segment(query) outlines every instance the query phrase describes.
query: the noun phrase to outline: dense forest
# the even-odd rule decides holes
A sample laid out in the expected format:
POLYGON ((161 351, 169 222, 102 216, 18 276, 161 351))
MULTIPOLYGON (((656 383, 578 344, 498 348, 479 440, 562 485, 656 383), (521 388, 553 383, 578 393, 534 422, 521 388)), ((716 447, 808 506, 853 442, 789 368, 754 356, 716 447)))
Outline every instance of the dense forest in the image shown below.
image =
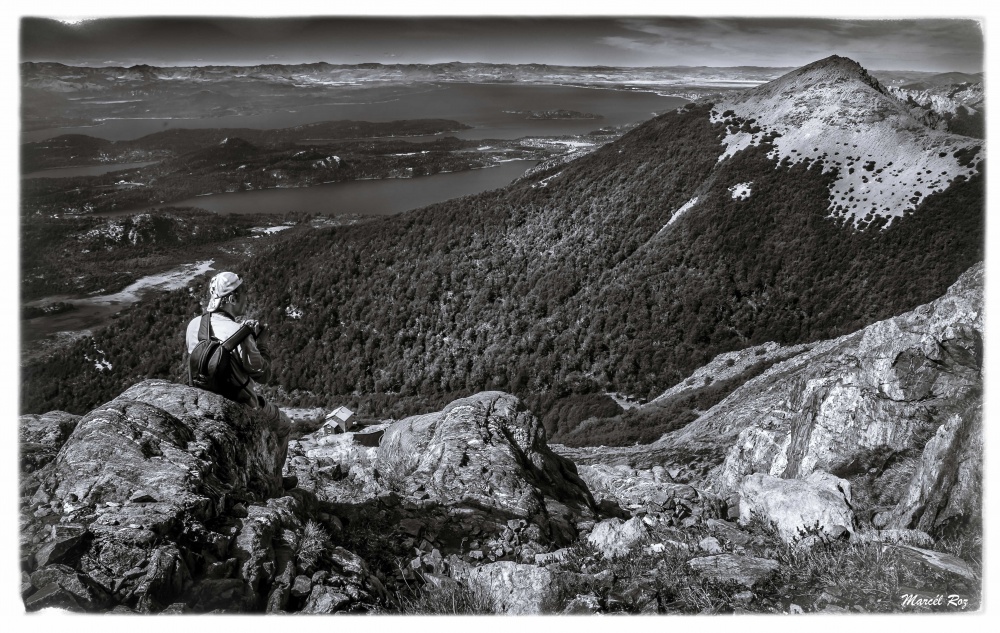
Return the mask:
MULTIPOLYGON (((505 189, 446 202, 364 225, 312 231, 292 241, 277 239, 243 269, 262 318, 273 327, 271 346, 278 377, 273 395, 283 403, 309 406, 352 403, 372 415, 396 415, 434 408, 453 396, 496 388, 523 395, 550 430, 574 444, 589 440, 572 429, 589 416, 607 420, 590 425, 601 443, 651 441, 658 433, 619 433, 623 427, 639 423, 665 430, 683 422, 691 409, 719 398, 720 388, 707 389, 672 413, 624 414, 602 394, 611 390, 651 399, 718 354, 770 341, 789 344, 838 336, 936 298, 967 268, 983 257, 983 172, 923 201, 916 211, 890 223, 876 218, 863 232, 828 215, 829 186, 835 174, 806 163, 777 165, 767 157, 769 144, 749 148, 718 164, 723 126, 710 124, 706 106, 690 106, 656 118, 583 159, 531 175, 505 189), (751 197, 737 200, 727 190, 732 183, 754 182, 751 197), (697 195, 698 201, 681 220, 666 226, 674 212, 697 195), (300 319, 287 315, 289 305, 303 311, 300 319)), ((150 375, 180 379, 183 324, 198 312, 203 285, 194 293, 183 290, 132 307, 107 329, 23 371, 22 408, 26 413, 60 409, 81 412, 113 397, 133 381, 150 375), (114 369, 100 369, 90 360, 99 348, 114 369)))

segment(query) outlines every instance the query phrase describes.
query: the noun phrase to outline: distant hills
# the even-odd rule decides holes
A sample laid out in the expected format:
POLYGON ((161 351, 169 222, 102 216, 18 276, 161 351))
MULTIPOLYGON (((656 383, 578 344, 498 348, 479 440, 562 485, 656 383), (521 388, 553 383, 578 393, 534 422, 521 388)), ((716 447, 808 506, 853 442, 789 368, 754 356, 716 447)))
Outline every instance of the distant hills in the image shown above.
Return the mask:
POLYGON ((324 62, 294 65, 156 67, 147 65, 94 67, 74 67, 52 62, 25 62, 21 64, 22 82, 26 88, 54 91, 106 86, 114 87, 141 82, 191 80, 206 81, 236 78, 298 83, 305 87, 318 84, 352 82, 446 81, 465 82, 551 82, 576 84, 629 82, 688 85, 701 83, 734 84, 758 83, 772 79, 789 69, 751 66, 715 67, 665 66, 661 67, 564 66, 540 64, 504 64, 455 62, 434 64, 391 64, 367 63, 352 65, 329 64, 324 62))
MULTIPOLYGON (((293 403, 364 402, 373 410, 390 411, 404 400, 417 409, 445 402, 450 395, 494 388, 519 393, 542 417, 567 398, 613 391, 652 399, 720 353, 766 343, 794 344, 839 336, 934 299, 982 256, 984 219, 982 141, 930 128, 854 61, 831 57, 719 102, 693 104, 658 117, 584 158, 528 176, 504 189, 450 201, 366 225, 317 231, 254 258, 244 272, 273 331, 273 355, 280 369, 280 398, 293 403), (290 304, 303 312, 298 320, 285 315, 290 304)), ((26 411, 83 410, 116 395, 136 378, 156 374, 133 350, 150 340, 146 324, 154 321, 167 340, 198 309, 184 292, 139 305, 93 339, 120 373, 99 375, 83 365, 75 372, 76 349, 26 372, 23 405, 26 411), (62 382, 33 394, 33 387, 56 373, 62 382)), ((170 370, 181 375, 180 338, 170 370)))

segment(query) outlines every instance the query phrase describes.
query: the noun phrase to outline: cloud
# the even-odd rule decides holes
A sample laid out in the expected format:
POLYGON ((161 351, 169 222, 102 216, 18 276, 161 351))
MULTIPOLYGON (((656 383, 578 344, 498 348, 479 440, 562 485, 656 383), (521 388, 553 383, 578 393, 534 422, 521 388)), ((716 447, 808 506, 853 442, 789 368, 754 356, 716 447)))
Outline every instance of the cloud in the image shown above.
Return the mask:
POLYGON ((981 70, 983 49, 982 29, 974 20, 862 20, 799 18, 672 18, 667 19, 621 19, 616 22, 621 32, 601 39, 602 44, 638 57, 672 59, 670 63, 700 65, 750 65, 797 66, 831 54, 846 55, 871 68, 947 70, 954 69, 981 70))

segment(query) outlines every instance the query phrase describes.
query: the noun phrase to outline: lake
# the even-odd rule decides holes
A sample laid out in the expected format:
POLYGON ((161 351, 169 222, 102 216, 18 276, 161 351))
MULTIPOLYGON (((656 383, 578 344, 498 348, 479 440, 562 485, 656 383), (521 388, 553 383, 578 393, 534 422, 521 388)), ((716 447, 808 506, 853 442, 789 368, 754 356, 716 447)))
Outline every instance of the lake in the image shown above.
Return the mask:
MULTIPOLYGON (((538 161, 517 160, 501 163, 495 167, 401 179, 360 180, 330 183, 308 187, 271 189, 197 196, 169 204, 176 207, 195 207, 219 213, 282 213, 288 211, 297 211, 328 214, 392 215, 454 198, 503 187, 520 176, 538 161)), ((148 210, 149 206, 136 209, 102 213, 101 216, 125 215, 148 210)))
MULTIPOLYGON (((553 85, 440 83, 414 85, 409 92, 388 101, 333 103, 255 115, 191 119, 126 119, 106 120, 97 126, 56 128, 22 132, 22 142, 38 141, 64 134, 83 134, 111 140, 130 140, 156 132, 172 129, 240 128, 275 129, 333 120, 357 120, 380 122, 406 119, 441 118, 458 121, 474 127, 452 134, 465 139, 509 139, 530 136, 581 135, 602 127, 632 124, 684 105, 685 99, 661 96, 656 93, 553 85), (526 119, 524 114, 513 114, 504 111, 538 111, 560 109, 600 115, 601 119, 560 120, 526 119)), ((332 100, 337 93, 331 88, 332 100)))

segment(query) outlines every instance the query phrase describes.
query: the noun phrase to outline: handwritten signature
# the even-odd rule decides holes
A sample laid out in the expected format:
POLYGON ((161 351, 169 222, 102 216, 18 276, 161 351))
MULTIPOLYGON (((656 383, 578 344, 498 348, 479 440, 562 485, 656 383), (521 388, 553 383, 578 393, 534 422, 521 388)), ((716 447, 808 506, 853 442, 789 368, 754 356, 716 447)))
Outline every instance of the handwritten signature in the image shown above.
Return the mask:
POLYGON ((947 606, 961 609, 968 608, 969 600, 958 594, 939 594, 934 596, 922 594, 909 593, 904 594, 900 597, 903 607, 922 607, 947 606))

